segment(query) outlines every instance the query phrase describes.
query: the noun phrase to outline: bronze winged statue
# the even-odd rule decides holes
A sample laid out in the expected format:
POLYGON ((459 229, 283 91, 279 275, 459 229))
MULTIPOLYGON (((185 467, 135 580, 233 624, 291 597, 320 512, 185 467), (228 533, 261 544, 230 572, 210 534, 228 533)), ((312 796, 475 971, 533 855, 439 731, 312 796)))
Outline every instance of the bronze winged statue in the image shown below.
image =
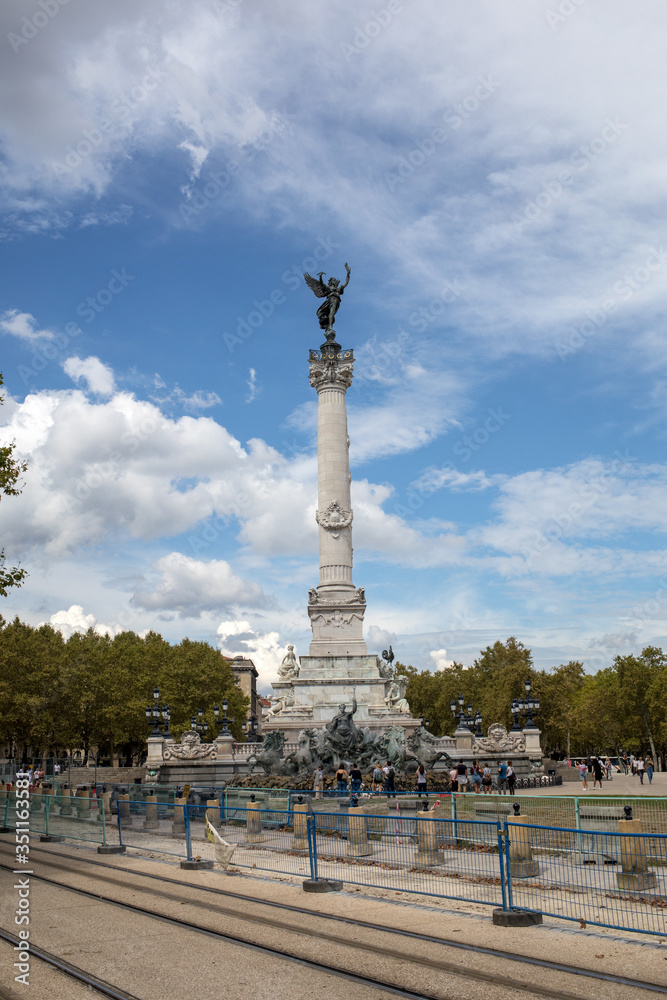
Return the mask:
POLYGON ((342 295, 349 282, 351 273, 349 266, 345 263, 347 275, 346 281, 342 285, 337 278, 331 277, 326 285, 321 278, 325 272, 319 272, 317 277, 313 278, 310 274, 304 272, 304 277, 307 284, 318 298, 323 298, 327 300, 316 310, 321 329, 329 333, 333 330, 334 318, 340 305, 342 295))

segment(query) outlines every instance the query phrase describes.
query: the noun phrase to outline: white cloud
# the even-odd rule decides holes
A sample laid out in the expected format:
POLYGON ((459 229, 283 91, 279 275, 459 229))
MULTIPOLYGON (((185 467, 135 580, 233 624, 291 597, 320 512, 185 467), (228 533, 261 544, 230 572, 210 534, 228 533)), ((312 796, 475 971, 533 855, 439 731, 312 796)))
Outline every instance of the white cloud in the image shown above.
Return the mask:
POLYGON ((36 319, 30 313, 20 312, 14 308, 2 314, 0 318, 0 329, 5 333, 28 342, 53 339, 54 333, 46 329, 40 330, 36 328, 36 319))
POLYGON ((97 634, 114 636, 119 630, 117 626, 98 623, 95 614, 85 614, 82 605, 70 605, 68 610, 60 610, 52 615, 47 623, 41 621, 38 625, 49 624, 62 633, 66 640, 75 632, 84 633, 92 628, 97 634))
POLYGON ((115 390, 115 383, 113 373, 110 367, 101 362, 99 358, 91 356, 84 359, 74 356, 66 359, 62 364, 63 370, 75 383, 86 382, 90 392, 102 396, 111 396, 115 390))
POLYGON ((431 650, 428 657, 433 661, 436 670, 444 671, 449 669, 453 666, 454 661, 447 658, 447 649, 431 650))
POLYGON ((258 607, 269 608, 273 602, 262 591, 260 586, 250 581, 241 579, 225 560, 210 560, 205 562, 188 557, 179 552, 173 552, 155 561, 153 571, 157 578, 136 590, 133 596, 133 604, 143 609, 176 612, 182 616, 196 618, 204 611, 221 611, 236 607, 254 608, 258 607))
POLYGON ((221 651, 230 658, 239 655, 252 659, 258 671, 258 690, 268 691, 272 681, 277 679, 277 670, 286 652, 287 642, 282 642, 279 633, 274 631, 264 633, 256 631, 247 620, 232 620, 222 622, 217 629, 221 651))

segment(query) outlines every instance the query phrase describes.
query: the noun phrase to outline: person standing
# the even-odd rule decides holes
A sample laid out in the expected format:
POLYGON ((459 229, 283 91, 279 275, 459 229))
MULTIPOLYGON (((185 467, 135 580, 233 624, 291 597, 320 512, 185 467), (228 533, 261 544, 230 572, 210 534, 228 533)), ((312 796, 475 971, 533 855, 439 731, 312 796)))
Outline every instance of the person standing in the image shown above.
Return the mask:
POLYGON ((461 792, 466 792, 468 788, 468 771, 465 765, 461 760, 457 765, 457 774, 458 790, 461 792))
POLYGON ((512 760, 508 758, 507 765, 507 779, 509 794, 513 796, 515 794, 516 774, 513 767, 512 760))
POLYGON ((455 764, 449 772, 451 792, 454 793, 458 792, 458 770, 455 764))
POLYGON ((594 780, 593 781, 593 788, 594 790, 598 782, 601 790, 602 790, 602 764, 599 757, 594 757, 592 763, 594 780))
POLYGON ((582 790, 588 790, 588 786, 587 779, 588 770, 587 765, 585 761, 581 761, 579 765, 578 764, 579 770, 580 778, 582 782, 582 790))
POLYGON ((640 753, 640 755, 636 762, 636 767, 640 780, 640 784, 644 785, 643 782, 645 771, 645 762, 643 757, 640 753))
POLYGON ((352 794, 358 794, 361 788, 362 778, 362 773, 358 766, 357 762, 354 762, 350 773, 351 783, 351 790, 352 794))
POLYGON ((396 798, 395 787, 395 770, 388 760, 383 770, 385 777, 385 783, 387 798, 396 798))
POLYGON ((654 770, 654 763, 650 755, 645 761, 645 767, 647 776, 650 784, 652 783, 652 781, 654 770))
POLYGON ((622 766, 625 777, 628 773, 628 760, 627 755, 624 755, 622 759, 622 766))
POLYGON ((505 795, 507 791, 507 766, 505 763, 501 762, 498 767, 498 788, 499 794, 505 795))
POLYGON ((61 765, 59 763, 55 763, 54 766, 54 775, 56 778, 59 777, 61 769, 61 765))
POLYGON ((490 794, 492 791, 492 778, 491 769, 487 762, 484 766, 482 773, 482 785, 484 794, 490 794))
POLYGON ((428 797, 427 788, 427 778, 425 769, 423 764, 420 764, 417 770, 417 783, 418 797, 420 798, 423 793, 428 797))
POLYGON ((323 797, 323 783, 324 773, 320 765, 315 768, 314 775, 314 784, 315 798, 320 799, 323 797))
POLYGON ((372 773, 372 780, 371 791, 377 793, 381 792, 383 788, 384 776, 382 768, 376 763, 372 773))
POLYGON ((479 762, 475 759, 472 766, 471 773, 474 792, 478 795, 481 791, 482 773, 479 762))
POLYGON ((347 792, 348 773, 342 763, 336 772, 335 778, 337 783, 338 796, 341 797, 347 792))

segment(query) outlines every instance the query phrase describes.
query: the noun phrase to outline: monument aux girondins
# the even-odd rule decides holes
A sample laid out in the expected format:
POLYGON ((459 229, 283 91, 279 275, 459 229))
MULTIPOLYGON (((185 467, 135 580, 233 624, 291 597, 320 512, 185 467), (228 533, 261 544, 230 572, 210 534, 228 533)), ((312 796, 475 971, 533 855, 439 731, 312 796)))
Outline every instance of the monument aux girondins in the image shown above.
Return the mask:
POLYGON ((408 679, 396 674, 392 661, 369 653, 362 633, 366 606, 364 587, 355 587, 353 580, 352 510, 346 394, 353 381, 354 351, 337 344, 333 322, 350 279, 350 269, 346 263, 347 276, 343 284, 333 277, 325 284, 322 271, 315 277, 305 273, 306 284, 323 302, 316 314, 326 339, 319 349, 309 351, 309 379, 318 396, 318 505, 316 514, 319 536, 319 582, 308 594, 308 613, 313 634, 308 653, 298 661, 291 646, 279 670, 279 679, 273 685, 272 703, 264 728, 283 732, 287 738, 307 727, 320 726, 351 713, 355 721, 372 730, 383 730, 394 724, 411 731, 420 724, 412 718, 405 694, 408 679))

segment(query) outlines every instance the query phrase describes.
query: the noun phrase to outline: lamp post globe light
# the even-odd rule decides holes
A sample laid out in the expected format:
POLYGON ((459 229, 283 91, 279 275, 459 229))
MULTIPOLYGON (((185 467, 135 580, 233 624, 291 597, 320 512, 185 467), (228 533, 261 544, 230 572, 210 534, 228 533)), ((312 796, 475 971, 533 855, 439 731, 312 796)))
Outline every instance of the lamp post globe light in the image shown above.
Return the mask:
POLYGON ((159 701, 160 693, 157 685, 153 691, 154 702, 153 706, 148 706, 145 710, 146 717, 148 724, 153 726, 150 737, 159 737, 164 735, 165 738, 169 736, 169 729, 168 724, 170 720, 169 705, 160 706, 159 701), (163 721, 163 731, 161 731, 160 722, 161 717, 163 721))

